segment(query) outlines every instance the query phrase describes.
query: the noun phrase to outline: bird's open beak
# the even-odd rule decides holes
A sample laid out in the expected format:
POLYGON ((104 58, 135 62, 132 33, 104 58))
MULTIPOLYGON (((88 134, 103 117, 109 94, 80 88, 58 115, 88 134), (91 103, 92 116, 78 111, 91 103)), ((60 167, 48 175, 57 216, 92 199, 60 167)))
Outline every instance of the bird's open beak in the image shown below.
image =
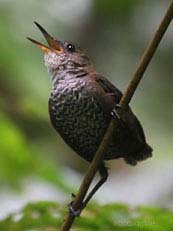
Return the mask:
POLYGON ((28 39, 32 42, 36 44, 38 46, 46 53, 48 53, 48 52, 53 50, 57 52, 57 53, 61 53, 63 50, 61 45, 60 42, 54 39, 41 25, 36 22, 34 22, 39 29, 40 30, 47 41, 49 46, 47 46, 31 38, 27 37, 27 39, 28 39))

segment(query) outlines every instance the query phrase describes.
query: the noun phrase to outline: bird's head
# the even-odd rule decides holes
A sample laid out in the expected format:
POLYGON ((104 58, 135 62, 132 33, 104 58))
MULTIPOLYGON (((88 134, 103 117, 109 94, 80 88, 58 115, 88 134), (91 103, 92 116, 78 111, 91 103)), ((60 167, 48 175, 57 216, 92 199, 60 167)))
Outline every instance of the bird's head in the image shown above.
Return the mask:
POLYGON ((46 40, 47 40, 48 46, 41 43, 33 39, 29 38, 28 39, 35 44, 44 51, 45 55, 44 56, 45 64, 48 69, 49 73, 53 76, 56 76, 68 73, 70 74, 87 73, 91 71, 93 71, 93 69, 92 65, 86 55, 77 47, 72 43, 68 42, 64 42, 54 39, 41 25, 36 22, 35 23, 36 25, 42 33, 46 40))

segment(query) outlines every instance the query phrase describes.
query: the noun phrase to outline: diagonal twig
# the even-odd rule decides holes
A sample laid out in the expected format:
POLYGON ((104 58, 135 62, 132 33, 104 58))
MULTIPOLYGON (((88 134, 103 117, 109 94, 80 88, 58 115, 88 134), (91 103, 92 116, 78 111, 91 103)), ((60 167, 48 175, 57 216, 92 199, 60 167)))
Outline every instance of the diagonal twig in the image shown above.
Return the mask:
MULTIPOLYGON (((135 72, 124 93, 120 101, 120 105, 122 109, 125 109, 128 105, 132 97, 133 96, 138 85, 143 76, 143 75, 151 60, 160 42, 170 23, 173 18, 173 1, 171 1, 171 3, 157 30, 152 39, 145 50, 143 55, 140 60, 135 72)), ((105 134, 99 147, 90 165, 78 192, 78 193, 73 203, 73 206, 74 210, 78 210, 81 208, 82 204, 83 201, 91 183, 97 171, 99 165, 103 159, 103 157, 109 143, 110 138, 114 129, 116 129, 116 125, 114 124, 114 120, 112 119, 105 134)), ((69 213, 62 226, 60 230, 63 231, 69 231, 75 219, 75 217, 73 214, 69 213)), ((120 110, 121 117, 123 110, 120 110)))

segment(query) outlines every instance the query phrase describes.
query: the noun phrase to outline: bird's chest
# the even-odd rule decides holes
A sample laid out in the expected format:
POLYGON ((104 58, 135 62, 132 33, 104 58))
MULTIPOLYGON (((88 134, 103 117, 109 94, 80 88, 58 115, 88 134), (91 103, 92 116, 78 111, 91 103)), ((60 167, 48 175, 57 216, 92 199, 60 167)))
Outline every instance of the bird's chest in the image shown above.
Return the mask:
POLYGON ((82 144, 82 140, 93 137, 97 138, 97 135, 100 136, 102 135, 103 131, 107 125, 106 120, 107 120, 100 104, 98 100, 94 97, 93 93, 88 90, 86 82, 77 82, 75 83, 61 84, 56 87, 56 91, 52 92, 51 97, 49 103, 49 111, 52 124, 55 128, 65 140, 68 143, 72 146, 76 142, 80 143, 80 139, 82 139, 81 142, 82 144))

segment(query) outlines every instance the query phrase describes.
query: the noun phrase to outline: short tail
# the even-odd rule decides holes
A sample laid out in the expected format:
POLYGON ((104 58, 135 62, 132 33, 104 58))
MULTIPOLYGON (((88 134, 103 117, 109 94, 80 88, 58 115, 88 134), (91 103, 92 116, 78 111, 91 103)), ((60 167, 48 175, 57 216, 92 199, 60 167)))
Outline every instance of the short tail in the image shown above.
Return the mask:
POLYGON ((124 158, 126 162, 127 163, 131 165, 136 165, 138 161, 142 161, 148 158, 152 157, 152 153, 153 149, 146 143, 142 150, 125 158, 124 158))

